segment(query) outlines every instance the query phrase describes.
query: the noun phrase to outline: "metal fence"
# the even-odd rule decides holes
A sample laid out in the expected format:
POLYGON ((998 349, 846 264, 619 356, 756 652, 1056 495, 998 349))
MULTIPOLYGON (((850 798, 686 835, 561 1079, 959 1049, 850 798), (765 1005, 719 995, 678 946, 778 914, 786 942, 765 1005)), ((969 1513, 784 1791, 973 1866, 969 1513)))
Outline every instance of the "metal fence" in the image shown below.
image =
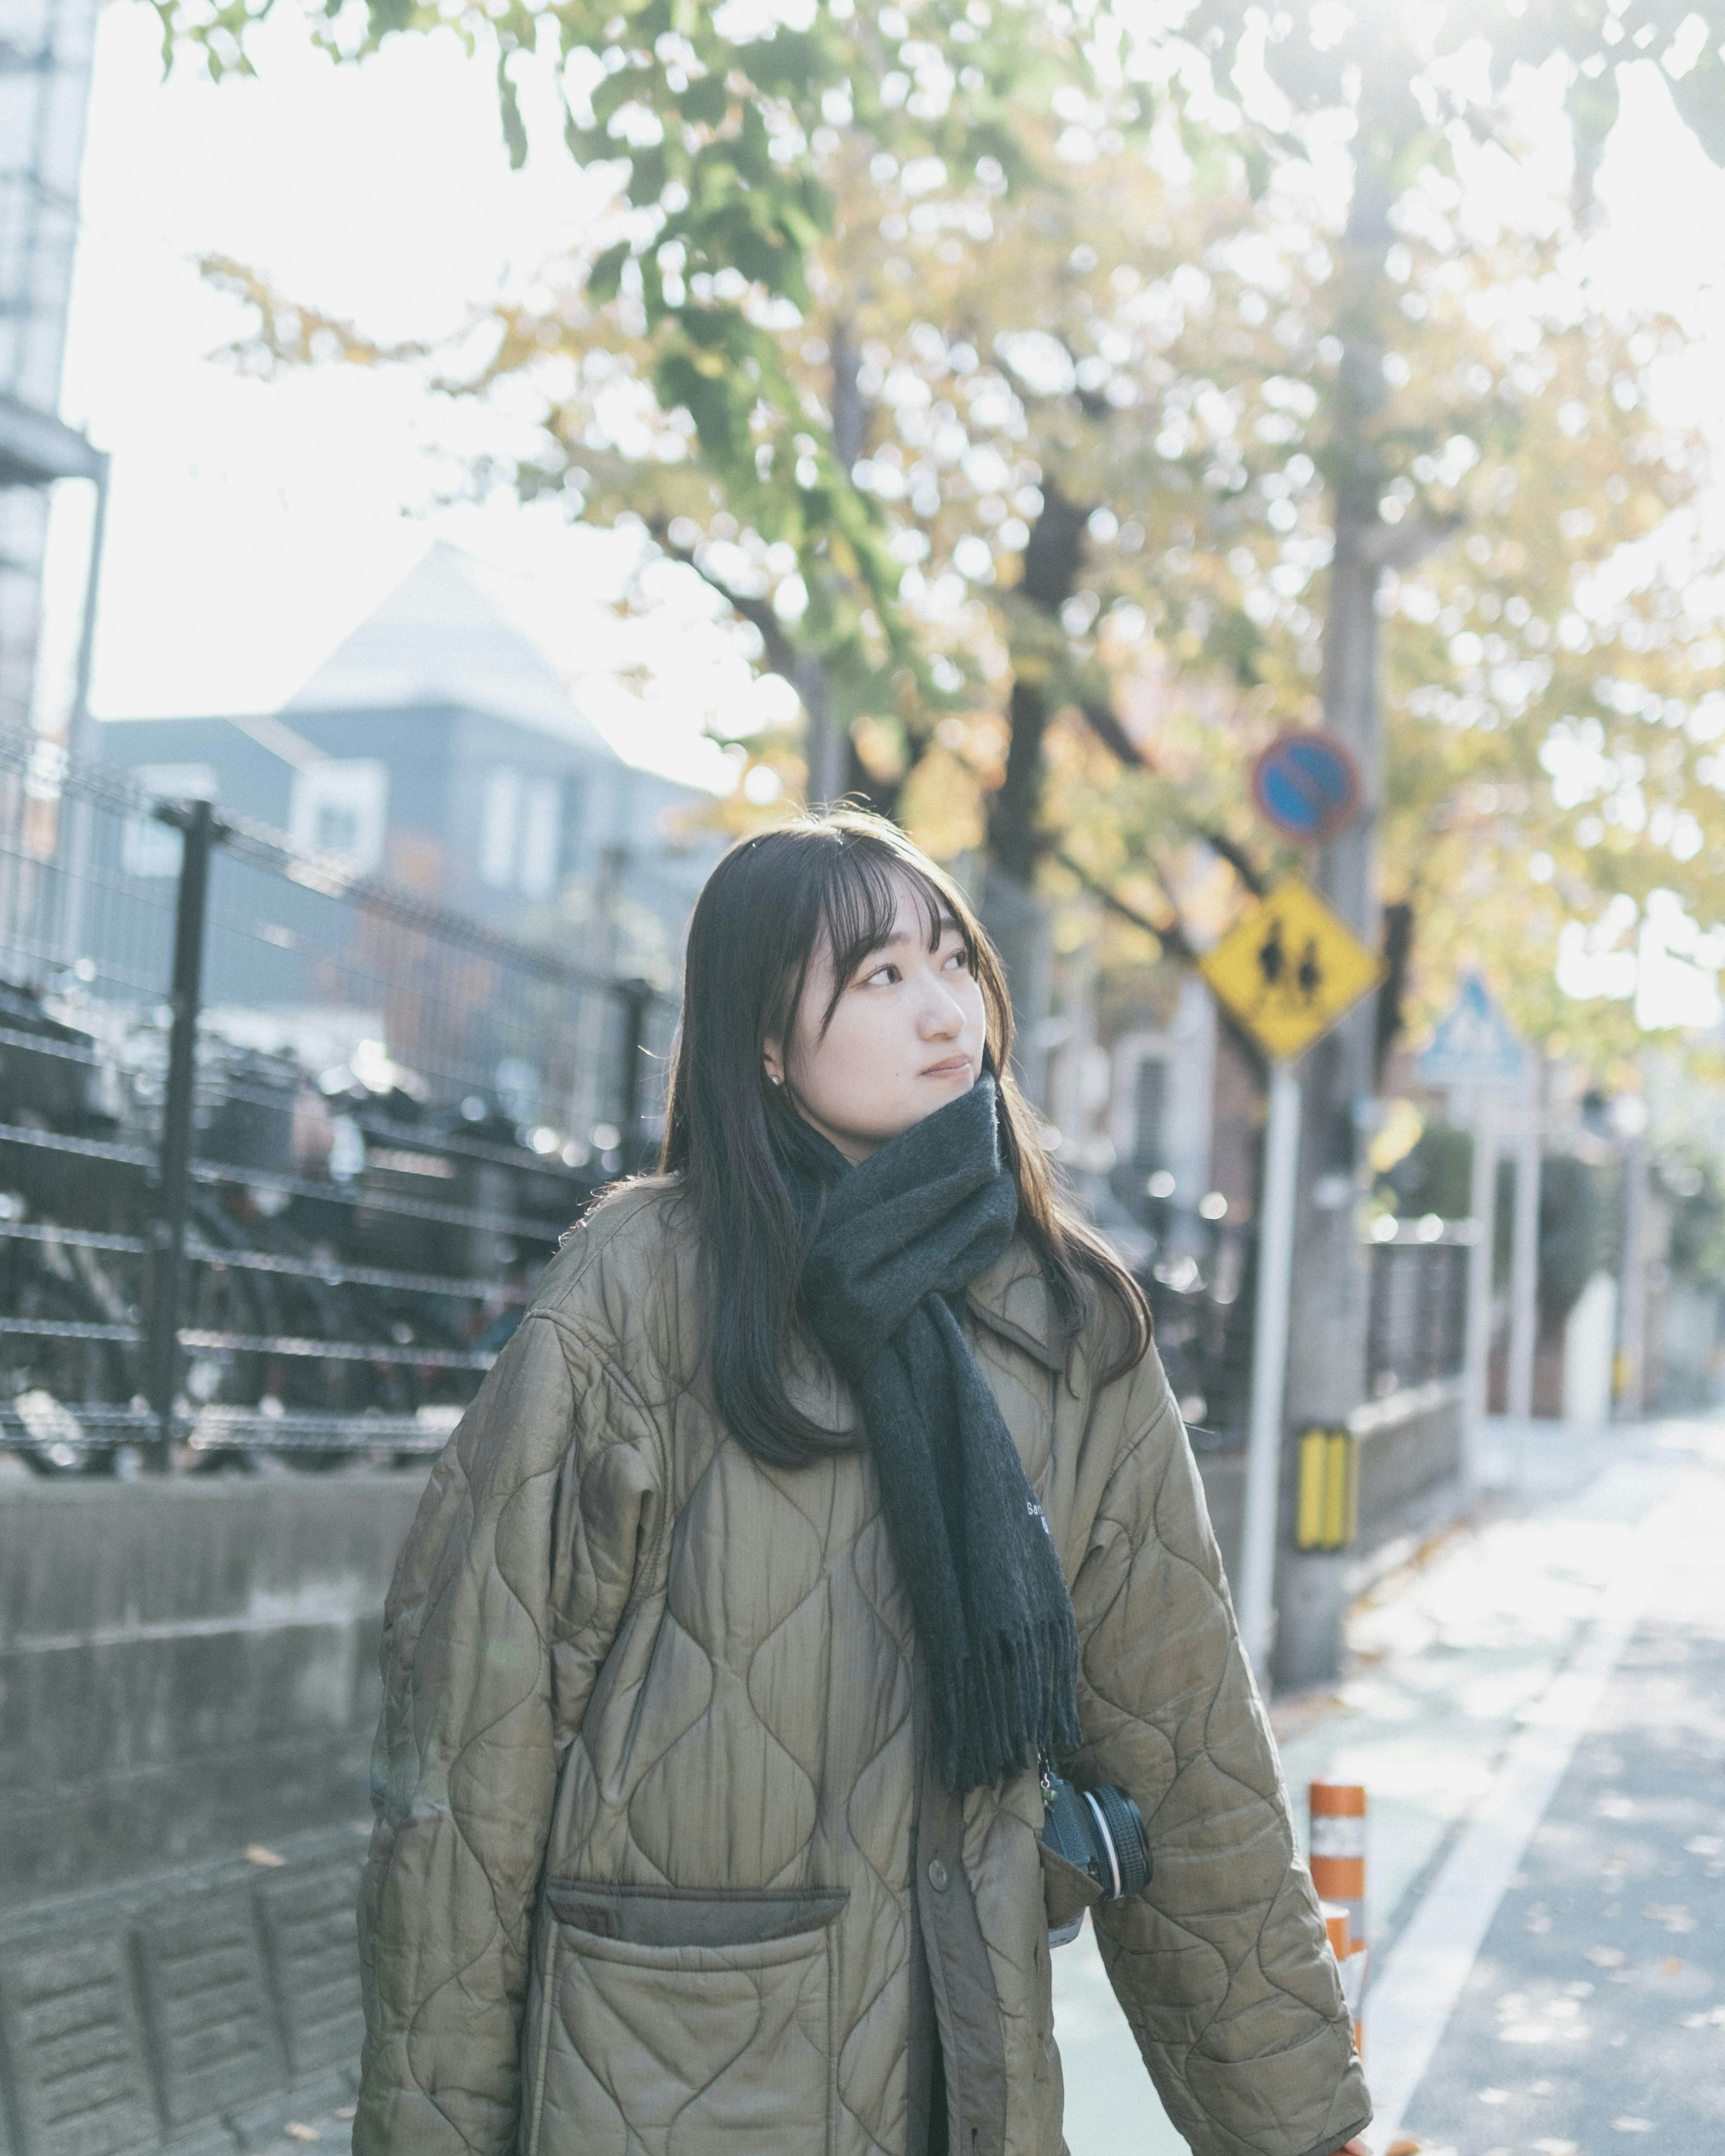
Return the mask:
POLYGON ((1461 1375, 1465 1366, 1468 1265, 1474 1230, 1471 1222, 1445 1223, 1433 1217, 1395 1225, 1394 1233, 1370 1244, 1367 1364, 1368 1389, 1376 1398, 1461 1375))
MULTIPOLYGON (((1255 1223, 1214 1227, 1206 1241, 1146 1269, 1142 1276, 1151 1301, 1159 1352, 1200 1450, 1244 1445, 1250 1416, 1255 1276, 1255 1223)), ((1365 1376, 1368 1397, 1378 1399, 1438 1380, 1460 1378, 1465 1366, 1468 1254, 1473 1238, 1472 1224, 1432 1219, 1386 1224, 1366 1245, 1368 1322, 1365 1376)))
POLYGON ((0 733, 0 1443, 42 1467, 68 1471, 245 1460, 257 1466, 418 1454, 439 1447, 516 1322, 540 1268, 598 1186, 646 1158, 653 1146, 675 1008, 645 982, 606 980, 555 951, 518 942, 196 802, 162 800, 101 765, 74 765, 34 736, 0 733))

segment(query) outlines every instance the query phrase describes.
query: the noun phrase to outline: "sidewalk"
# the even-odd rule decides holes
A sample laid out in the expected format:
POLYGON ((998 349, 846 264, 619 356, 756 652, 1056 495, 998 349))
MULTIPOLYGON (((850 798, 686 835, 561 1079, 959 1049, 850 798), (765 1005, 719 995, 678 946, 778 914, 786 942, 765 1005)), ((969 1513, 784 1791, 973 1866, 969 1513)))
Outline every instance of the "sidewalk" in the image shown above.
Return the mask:
MULTIPOLYGON (((1381 1579, 1352 1614, 1348 1673, 1333 1693, 1278 1702, 1275 1719, 1297 1816, 1314 1776, 1364 1783, 1371 1802, 1370 1918, 1376 1979, 1367 2011, 1367 2058, 1379 2115, 1369 2139, 1380 2153, 1394 2138, 1416 2138, 1435 2156, 1599 2156, 1648 2114, 1601 2084, 1596 2099, 1581 2100, 1573 2053, 1532 2078, 1551 2093, 1521 2104, 1488 2002, 1483 2039, 1471 2020, 1504 1907, 1528 1889, 1540 1851, 1520 1869, 1530 1835, 1554 1834, 1586 1798, 1570 1787, 1570 1759, 1597 1717, 1625 1722, 1620 1695, 1636 1656, 1669 1666, 1672 1630, 1699 1640, 1708 1606, 1717 1628, 1725 1491, 1725 1427, 1668 1421, 1580 1440, 1548 1425, 1491 1430, 1481 1469, 1486 1491, 1471 1528, 1455 1532, 1381 1579), (1596 2123, 1603 2139, 1576 2140, 1590 2125, 1553 2123, 1565 2107, 1596 2123), (1649 1531, 1642 1528, 1676 1493, 1681 1501, 1649 1531)), ((1055 1958, 1056 2020, 1065 2067, 1070 2156, 1178 2156, 1184 2146, 1161 2113, 1087 1933, 1055 1958)), ((1716 1649, 1678 1655, 1639 1743, 1668 1759, 1659 1803, 1687 1823, 1672 1849, 1646 1851, 1645 1864, 1699 1872, 1710 1860, 1684 1850, 1712 1839, 1688 1815, 1704 1797, 1717 1810, 1725 1791, 1681 1743, 1722 1671, 1716 1649)), ((1683 1995, 1717 2051, 1720 1984, 1685 1964, 1683 1995)), ((1598 1972, 1584 1965, 1553 2012, 1495 2004, 1522 2030, 1576 2025, 1573 1990, 1598 1972)), ((1625 2054, 1631 2036, 1604 2022, 1627 2010, 1628 1984, 1595 2015, 1604 2053, 1625 2054)), ((1693 2156, 1725 2152, 1725 2109, 1693 2156)), ((1561 1933, 1556 1902, 1522 1916, 1561 1933)), ((1688 2156, 1690 2143, 1664 2133, 1660 2156, 1688 2156)), ((1547 2066, 1526 2035, 1514 2064, 1547 2066)), ((1676 1888, 1651 1905, 1691 1914, 1676 1888)))

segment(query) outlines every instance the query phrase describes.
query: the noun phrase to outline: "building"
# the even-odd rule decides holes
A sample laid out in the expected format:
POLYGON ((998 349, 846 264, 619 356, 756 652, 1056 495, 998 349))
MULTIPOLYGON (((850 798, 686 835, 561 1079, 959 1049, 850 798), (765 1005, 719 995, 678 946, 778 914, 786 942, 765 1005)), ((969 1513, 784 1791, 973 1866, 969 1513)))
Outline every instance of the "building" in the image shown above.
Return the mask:
MULTIPOLYGON (((597 970, 674 982, 684 922, 722 840, 700 822, 711 797, 629 765, 585 719, 544 654, 511 618, 461 552, 437 544, 276 714, 107 721, 97 727, 100 753, 158 794, 208 798, 232 814, 285 832, 298 844, 519 935, 580 935, 583 960, 597 970)), ((172 875, 179 855, 174 835, 141 823, 133 829, 130 871, 172 875)))
POLYGON ((0 725, 21 727, 32 720, 50 489, 64 480, 87 480, 105 489, 106 459, 58 416, 96 9, 95 0, 11 0, 0 26, 0 725))

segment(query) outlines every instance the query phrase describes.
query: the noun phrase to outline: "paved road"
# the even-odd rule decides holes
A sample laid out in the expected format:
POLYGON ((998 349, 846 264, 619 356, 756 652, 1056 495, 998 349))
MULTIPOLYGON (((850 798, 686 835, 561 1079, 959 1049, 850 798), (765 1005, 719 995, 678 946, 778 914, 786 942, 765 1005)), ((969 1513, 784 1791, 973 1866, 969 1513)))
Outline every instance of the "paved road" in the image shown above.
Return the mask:
POLYGON ((1497 1909, 1426 2071, 1405 2107, 1404 2128, 1430 2156, 1599 2156, 1643 2148, 1662 2156, 1725 2156, 1725 1465, 1703 1444, 1665 1517, 1640 1616, 1497 1909))
MULTIPOLYGON (((1350 1672, 1332 1695, 1282 1704, 1276 1717, 1286 1777, 1297 1800, 1312 1776, 1364 1781, 1371 1793, 1373 1924, 1387 2013, 1399 1979, 1399 2075, 1386 2024, 1375 2052, 1368 2000, 1366 2065, 1388 2083, 1374 2149, 1405 2136, 1431 2156, 1725 2156, 1725 1428, 1669 1423, 1584 1444, 1550 1428, 1500 1435, 1491 1466, 1500 1492, 1477 1528, 1421 1557, 1354 1613, 1350 1672)), ((1093 1955, 1075 1946, 1056 1958, 1056 2020, 1066 2064, 1071 2156, 1178 2156, 1184 2146, 1162 2115, 1093 1955)))

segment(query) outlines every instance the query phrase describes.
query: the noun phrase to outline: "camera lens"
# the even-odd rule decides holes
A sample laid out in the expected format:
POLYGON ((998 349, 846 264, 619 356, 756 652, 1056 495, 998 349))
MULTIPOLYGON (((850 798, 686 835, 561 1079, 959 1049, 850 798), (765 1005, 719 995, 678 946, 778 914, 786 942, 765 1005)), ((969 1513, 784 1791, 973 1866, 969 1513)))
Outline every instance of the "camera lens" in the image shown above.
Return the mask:
POLYGON ((1125 1791, 1111 1785, 1081 1791, 1059 1777, 1049 1777, 1043 1839, 1059 1856, 1089 1874, 1100 1890, 1104 1904, 1140 1892, 1153 1873, 1147 1831, 1140 1809, 1125 1791))
POLYGON ((1152 1871, 1147 1830, 1140 1809, 1126 1792, 1110 1784, 1086 1794, 1100 1814, 1119 1874, 1112 1899, 1136 1895, 1148 1881, 1152 1871))

